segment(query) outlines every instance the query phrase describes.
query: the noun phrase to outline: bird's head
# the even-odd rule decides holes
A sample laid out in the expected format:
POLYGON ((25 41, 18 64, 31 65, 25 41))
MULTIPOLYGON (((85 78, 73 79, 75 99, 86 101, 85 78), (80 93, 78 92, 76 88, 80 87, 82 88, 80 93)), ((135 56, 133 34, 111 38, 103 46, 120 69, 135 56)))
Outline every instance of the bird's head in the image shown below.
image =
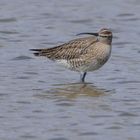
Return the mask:
POLYGON ((82 33, 81 33, 77 35, 88 34, 93 35, 97 37, 99 41, 104 43, 107 44, 111 44, 112 42, 112 38, 113 36, 111 30, 106 28, 102 28, 99 32, 95 33, 88 33, 90 32, 82 33))

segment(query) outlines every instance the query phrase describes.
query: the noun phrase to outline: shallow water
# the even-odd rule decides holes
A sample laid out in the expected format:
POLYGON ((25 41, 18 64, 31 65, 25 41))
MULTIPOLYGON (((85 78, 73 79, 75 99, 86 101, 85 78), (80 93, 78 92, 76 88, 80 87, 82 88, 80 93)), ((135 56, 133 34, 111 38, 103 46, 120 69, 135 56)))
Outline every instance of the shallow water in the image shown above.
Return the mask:
POLYGON ((139 48, 140 40, 140 0, 110 0, 106 1, 102 0, 99 1, 85 0, 58 1, 54 0, 50 1, 46 0, 0 0, 0 88, 0 139, 3 140, 88 140, 101 140, 105 139, 118 140, 139 140, 140 132, 140 46, 139 48), (28 49, 35 48, 45 48, 54 46, 75 38, 77 33, 98 31, 101 27, 107 27, 112 29, 114 37, 112 55, 107 64, 99 70, 88 74, 86 78, 87 83, 83 84, 77 83, 79 79, 79 74, 68 70, 46 59, 34 57, 28 49))

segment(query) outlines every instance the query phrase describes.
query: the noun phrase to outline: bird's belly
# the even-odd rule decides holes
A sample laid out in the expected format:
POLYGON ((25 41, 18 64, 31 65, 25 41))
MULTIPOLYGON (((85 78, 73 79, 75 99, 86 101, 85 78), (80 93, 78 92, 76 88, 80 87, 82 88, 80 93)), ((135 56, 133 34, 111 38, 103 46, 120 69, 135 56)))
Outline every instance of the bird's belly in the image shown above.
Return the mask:
POLYGON ((94 59, 89 62, 79 66, 74 66, 71 64, 66 60, 57 60, 57 64, 58 63, 71 70, 75 71, 79 71, 79 72, 83 71, 84 72, 93 71, 98 69, 105 64, 108 59, 108 57, 105 58, 95 59, 94 59))
POLYGON ((106 56, 101 58, 97 58, 92 60, 88 63, 80 67, 80 70, 85 72, 89 71, 93 71, 98 69, 104 65, 107 61, 109 59, 109 55, 106 56))
POLYGON ((99 69, 102 65, 100 63, 99 64, 97 60, 95 60, 87 64, 83 65, 79 68, 79 71, 85 71, 83 72, 92 71, 99 69))

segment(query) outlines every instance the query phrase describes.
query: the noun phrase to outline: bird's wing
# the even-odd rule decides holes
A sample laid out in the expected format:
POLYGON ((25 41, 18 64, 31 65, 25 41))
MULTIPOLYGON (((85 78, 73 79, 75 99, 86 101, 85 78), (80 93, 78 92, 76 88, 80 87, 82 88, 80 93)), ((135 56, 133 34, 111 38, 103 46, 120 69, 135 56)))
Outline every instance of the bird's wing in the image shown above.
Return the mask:
POLYGON ((33 49, 31 50, 36 52, 34 54, 37 56, 44 56, 48 58, 54 60, 65 59, 69 60, 67 59, 72 59, 79 58, 79 56, 85 53, 86 53, 86 49, 91 45, 97 41, 97 38, 93 36, 91 37, 80 38, 73 40, 69 41, 69 42, 62 45, 51 48, 41 49, 33 49))

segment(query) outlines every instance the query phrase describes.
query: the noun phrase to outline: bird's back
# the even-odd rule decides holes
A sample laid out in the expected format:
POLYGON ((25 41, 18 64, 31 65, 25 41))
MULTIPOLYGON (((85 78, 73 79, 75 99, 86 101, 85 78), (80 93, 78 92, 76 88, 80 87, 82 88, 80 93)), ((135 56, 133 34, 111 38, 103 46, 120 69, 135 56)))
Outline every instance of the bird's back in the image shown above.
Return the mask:
POLYGON ((62 44, 62 45, 51 48, 39 49, 32 49, 32 50, 37 52, 33 53, 37 56, 44 56, 52 60, 62 60, 60 59, 67 60, 76 59, 82 57, 80 56, 84 54, 88 51, 86 51, 88 48, 89 47, 97 41, 97 38, 95 36, 91 36, 91 37, 80 38, 73 40, 69 41, 68 43, 62 44))

